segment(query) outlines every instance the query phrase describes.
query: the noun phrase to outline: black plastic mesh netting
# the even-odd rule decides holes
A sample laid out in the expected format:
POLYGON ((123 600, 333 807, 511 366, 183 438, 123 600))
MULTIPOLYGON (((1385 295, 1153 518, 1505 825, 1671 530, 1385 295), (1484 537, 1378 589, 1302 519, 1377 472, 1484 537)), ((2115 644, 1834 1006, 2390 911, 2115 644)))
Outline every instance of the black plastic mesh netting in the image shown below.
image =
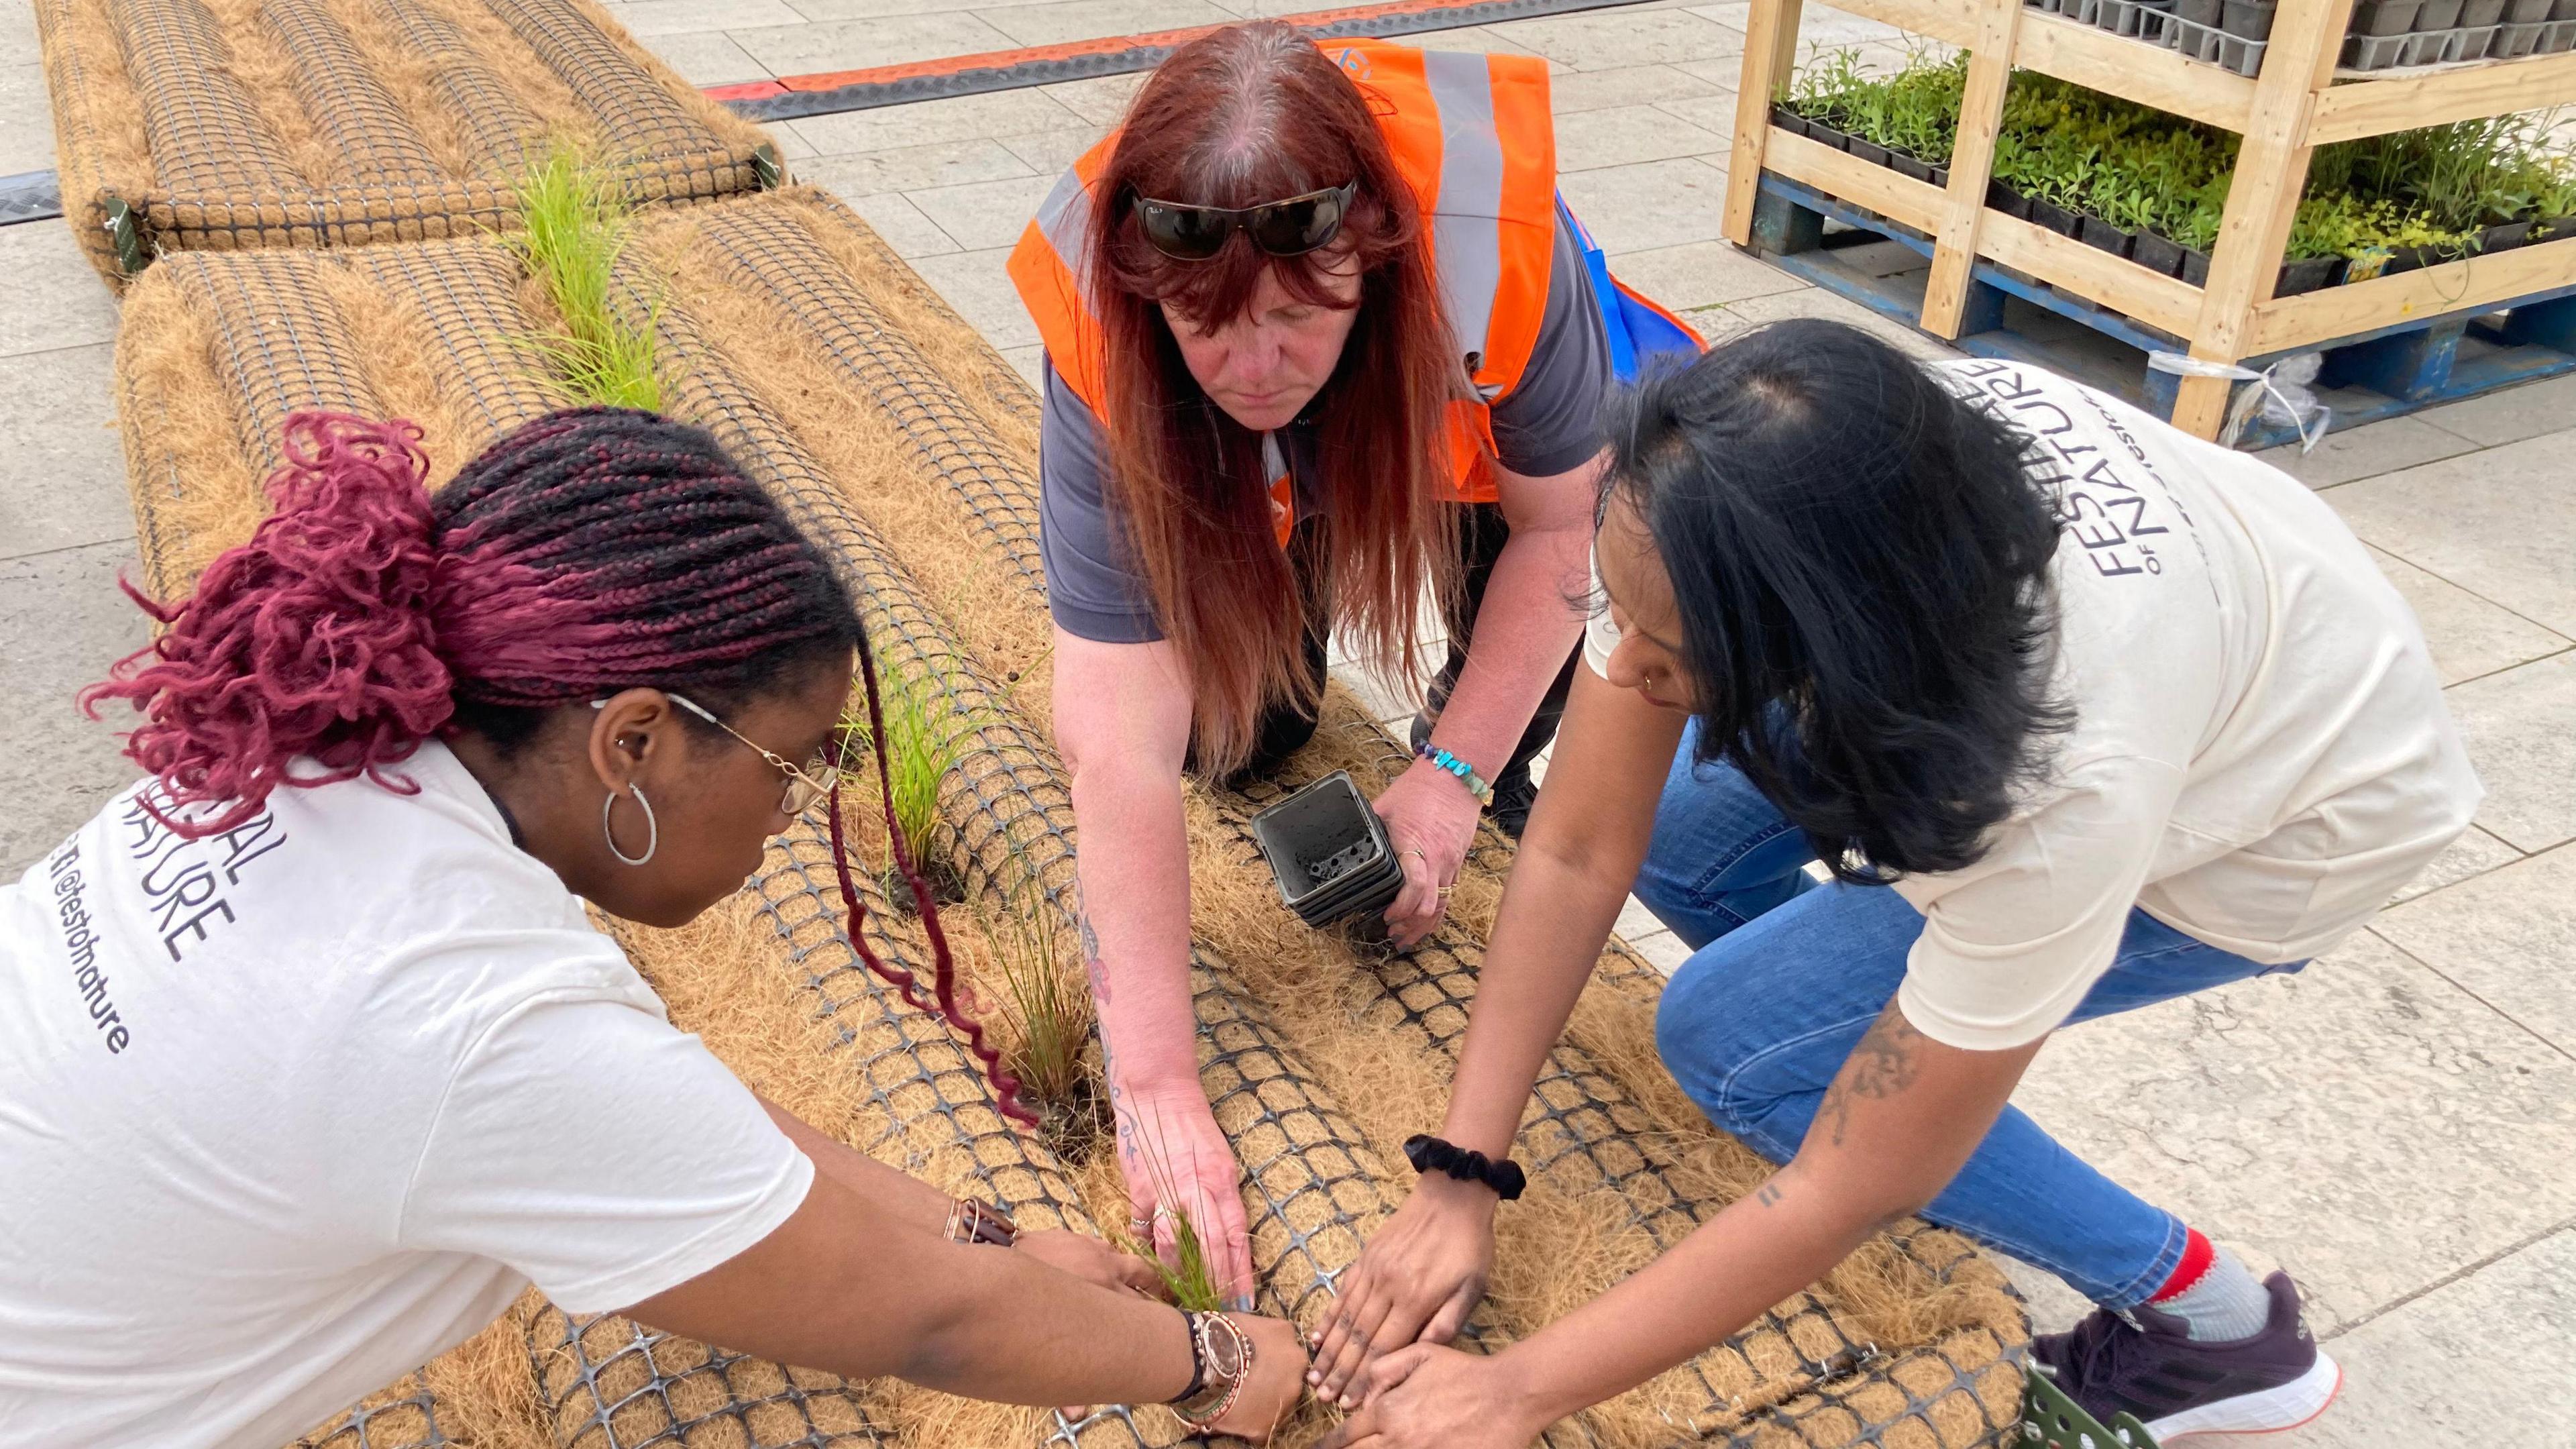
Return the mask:
POLYGON ((789 1368, 653 1331, 617 1317, 572 1318, 548 1303, 529 1322, 530 1363, 555 1440, 564 1449, 685 1449, 718 1443, 732 1449, 837 1449, 885 1444, 892 1438, 872 1416, 864 1391, 833 1375, 789 1368))
POLYGON ((757 128, 703 101, 588 0, 258 0, 245 7, 186 0, 36 0, 67 216, 93 263, 115 284, 167 251, 339 246, 466 236, 514 224, 513 179, 547 147, 547 119, 526 99, 530 76, 566 94, 597 154, 639 202, 690 202, 757 189, 776 163, 757 128), (384 32, 373 48, 351 28, 350 15, 384 32))
MULTIPOLYGON (((728 208, 693 219, 696 237, 734 290, 764 299, 803 329, 846 386, 896 424, 918 475, 953 498, 985 545, 992 564, 1027 591, 1028 608, 1043 609, 1034 459, 1004 443, 960 393, 974 383, 939 369, 870 296, 868 285, 816 243, 808 218, 779 209, 728 208)), ((1890 1417, 1855 1422, 1859 1435, 1896 1435, 1906 1424, 1945 1431, 1932 1443, 1965 1444, 2009 1427, 2010 1406, 1984 1412, 1985 1399, 2011 1396, 1982 1385, 1983 1371, 2021 1342, 2022 1326, 2008 1323, 1935 1345, 1884 1347, 1859 1340, 1827 1305, 1803 1294, 1694 1364, 1701 1390, 1690 1426, 1720 1427, 1746 1419, 1745 1384, 1776 1402, 1825 1384, 1850 1413, 1883 1408, 1890 1417), (1866 1389, 1881 1382, 1925 1384, 1894 1399, 1866 1389)), ((1578 1046, 1565 1042, 1549 1053, 1517 1149, 1535 1176, 1555 1179, 1576 1195, 1612 1188, 1659 1252, 1676 1244, 1723 1204, 1693 1199, 1677 1189, 1654 1122, 1623 1086, 1578 1046)), ((1454 1060, 1462 1040, 1482 943, 1453 923, 1411 954, 1358 951, 1353 960, 1384 989, 1365 1015, 1399 1027, 1421 1046, 1454 1060)), ((1236 865, 1266 874, 1246 824, 1251 813, 1306 781, 1294 762, 1281 776, 1245 788, 1219 812, 1236 865)), ((1335 726, 1391 772, 1407 755, 1372 725, 1345 710, 1335 726)), ((1622 947, 1605 959, 1604 977, 1619 991, 1653 992, 1661 978, 1622 947)), ((1508 845, 1488 828, 1479 844, 1479 865, 1498 874, 1508 865, 1508 845)), ((1794 1400, 1769 1415, 1774 1427, 1804 1418, 1794 1400)))

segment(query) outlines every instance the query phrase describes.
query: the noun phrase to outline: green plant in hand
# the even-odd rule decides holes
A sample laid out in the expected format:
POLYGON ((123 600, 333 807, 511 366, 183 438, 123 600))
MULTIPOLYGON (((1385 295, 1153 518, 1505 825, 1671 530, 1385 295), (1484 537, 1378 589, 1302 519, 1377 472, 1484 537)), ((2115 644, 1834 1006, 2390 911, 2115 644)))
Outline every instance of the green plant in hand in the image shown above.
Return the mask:
POLYGON ((1173 1303, 1187 1312, 1217 1312, 1229 1307, 1215 1279, 1204 1242, 1190 1213, 1178 1204, 1185 1201, 1161 1143, 1148 1133, 1138 1132, 1135 1155, 1141 1159, 1155 1189, 1159 1216, 1172 1224, 1173 1246, 1172 1262, 1163 1260, 1155 1251, 1150 1240, 1133 1249, 1152 1263, 1173 1303))
POLYGON ((548 361, 556 388, 573 403, 658 410, 662 399, 654 305, 638 326, 618 304, 616 270, 629 238, 629 209, 612 177, 560 146, 518 182, 520 229, 507 238, 529 271, 543 285, 563 323, 562 333, 536 336, 528 343, 548 361))

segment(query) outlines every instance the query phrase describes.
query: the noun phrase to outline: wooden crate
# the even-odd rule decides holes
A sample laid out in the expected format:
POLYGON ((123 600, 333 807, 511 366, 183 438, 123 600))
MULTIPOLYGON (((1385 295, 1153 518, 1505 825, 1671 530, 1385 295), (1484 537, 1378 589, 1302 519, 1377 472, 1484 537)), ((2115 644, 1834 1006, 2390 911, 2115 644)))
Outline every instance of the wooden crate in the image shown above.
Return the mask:
MULTIPOLYGON (((2014 0, 1834 0, 1838 7, 1965 49, 1971 58, 1946 189, 1869 163, 1772 124, 1771 106, 1787 93, 1803 0, 1751 0, 1724 231, 1739 246, 1753 246, 1758 202, 1776 179, 1919 230, 1930 238, 1931 268, 1915 323, 1937 336, 1956 340, 1996 278, 1983 262, 2037 277, 2054 291, 2173 338, 2193 358, 2228 364, 2409 333, 2461 336, 2477 315, 2576 291, 2576 237, 2282 298, 2271 295, 2316 145, 2576 101, 2576 52, 2495 61, 2454 70, 2335 84, 2334 71, 2354 0, 2282 0, 2260 70, 2250 78, 2014 0), (2206 285, 2198 287, 1984 206, 2008 77, 2018 66, 2239 133, 2243 139, 2206 285)), ((2216 436, 2231 400, 2228 380, 2183 378, 2171 402, 2174 422, 2203 437, 2216 436)), ((2479 390, 2440 368, 2441 389, 2479 390)))

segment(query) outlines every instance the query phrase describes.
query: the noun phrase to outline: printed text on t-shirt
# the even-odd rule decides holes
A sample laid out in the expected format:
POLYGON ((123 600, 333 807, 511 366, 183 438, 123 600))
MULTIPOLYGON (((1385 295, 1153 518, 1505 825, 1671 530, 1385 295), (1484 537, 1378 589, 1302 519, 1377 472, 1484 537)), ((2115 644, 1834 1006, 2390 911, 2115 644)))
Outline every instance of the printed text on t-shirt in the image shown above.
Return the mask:
MULTIPOLYGON (((236 918, 224 890, 240 882, 242 869, 284 843, 286 833, 269 811, 232 828, 193 841, 168 828, 138 793, 123 815, 129 853, 141 868, 140 883, 150 902, 155 932, 173 961, 184 961, 183 941, 205 941, 212 925, 232 923, 236 918)), ((165 797, 153 805, 165 813, 172 808, 165 797)))

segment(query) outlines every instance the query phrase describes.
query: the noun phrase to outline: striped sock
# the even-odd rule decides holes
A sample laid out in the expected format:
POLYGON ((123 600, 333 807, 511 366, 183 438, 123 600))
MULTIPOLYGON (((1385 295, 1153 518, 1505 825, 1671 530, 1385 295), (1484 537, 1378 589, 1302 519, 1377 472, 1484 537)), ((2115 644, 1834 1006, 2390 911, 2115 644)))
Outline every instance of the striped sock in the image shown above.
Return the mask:
POLYGON ((2261 1284, 2231 1251, 2215 1247, 2197 1229, 2190 1229, 2181 1261, 2162 1287, 2147 1301, 2149 1307, 2182 1320, 2189 1337, 2196 1342, 2223 1342, 2247 1339, 2263 1331, 2268 1321, 2271 1300, 2261 1284))

